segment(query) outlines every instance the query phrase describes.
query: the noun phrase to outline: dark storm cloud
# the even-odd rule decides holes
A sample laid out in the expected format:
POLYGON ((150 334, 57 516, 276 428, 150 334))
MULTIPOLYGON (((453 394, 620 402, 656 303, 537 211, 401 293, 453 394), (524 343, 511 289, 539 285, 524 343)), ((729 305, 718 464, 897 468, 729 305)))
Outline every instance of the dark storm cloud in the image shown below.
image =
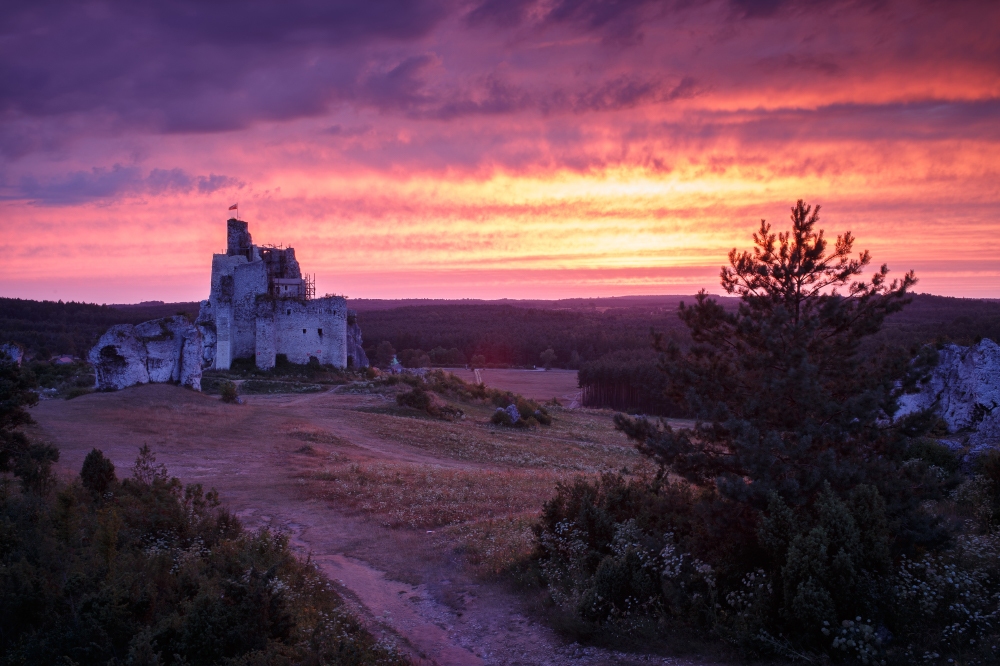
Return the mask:
MULTIPOLYGON (((182 2, 140 3, 121 1, 81 3, 72 1, 15 2, 0 11, 0 116, 9 121, 16 118, 40 118, 84 112, 103 114, 119 125, 171 131, 210 131, 239 128, 257 117, 281 119, 321 113, 364 64, 349 51, 373 44, 406 42, 423 36, 445 15, 445 4, 399 0, 339 1, 299 0, 291 2, 182 2), (335 73, 314 64, 317 53, 334 51, 345 53, 335 73), (214 117, 209 108, 192 108, 196 101, 211 103, 213 95, 218 103, 229 102, 227 112, 214 117), (246 90, 247 83, 259 84, 255 90, 246 90)), ((18 150, 17 142, 8 137, 3 143, 8 150, 18 150)))
MULTIPOLYGON (((78 138, 234 131, 265 121, 279 122, 339 112, 344 106, 363 113, 374 110, 384 119, 447 121, 533 112, 541 116, 601 114, 705 96, 726 108, 753 108, 762 102, 754 91, 795 91, 880 71, 895 71, 896 80, 904 82, 913 59, 956 71, 989 67, 997 52, 994 40, 939 40, 933 53, 907 52, 948 22, 913 28, 929 34, 884 32, 868 20, 883 0, 727 0, 707 4, 684 0, 409 0, 317 0, 136 3, 127 1, 12 0, 0 14, 0 155, 16 158, 42 151, 58 152, 78 138), (843 38, 823 33, 834 18, 843 38), (856 44, 849 38, 857 25, 865 29, 856 44)), ((920 0, 940 13, 951 13, 931 0, 920 0)), ((786 93, 788 107, 798 103, 786 93)))
POLYGON ((147 173, 138 167, 117 164, 110 168, 95 168, 43 179, 31 176, 22 177, 16 187, 7 189, 11 191, 3 199, 26 199, 42 205, 60 205, 86 203, 91 201, 112 199, 125 195, 137 195, 186 194, 191 193, 210 194, 221 189, 242 186, 240 182, 233 178, 222 175, 194 176, 181 169, 153 169, 147 173))
POLYGON ((534 18, 538 26, 570 24, 601 36, 606 44, 622 45, 637 42, 642 38, 641 25, 646 12, 650 10, 664 9, 671 4, 662 0, 560 0, 554 3, 542 3, 537 0, 485 0, 473 8, 466 16, 467 22, 473 26, 487 25, 508 28, 519 26, 534 18))
MULTIPOLYGON (((485 25, 510 28, 534 22, 538 26, 558 24, 572 24, 589 32, 601 35, 606 43, 622 45, 642 39, 642 24, 652 16, 683 12, 706 3, 689 0, 559 0, 553 3, 536 0, 484 0, 475 5, 466 15, 466 22, 474 27, 485 25)), ((769 18, 788 11, 806 12, 825 9, 833 5, 858 5, 872 7, 885 6, 885 0, 726 0, 734 15, 746 18, 769 18)))

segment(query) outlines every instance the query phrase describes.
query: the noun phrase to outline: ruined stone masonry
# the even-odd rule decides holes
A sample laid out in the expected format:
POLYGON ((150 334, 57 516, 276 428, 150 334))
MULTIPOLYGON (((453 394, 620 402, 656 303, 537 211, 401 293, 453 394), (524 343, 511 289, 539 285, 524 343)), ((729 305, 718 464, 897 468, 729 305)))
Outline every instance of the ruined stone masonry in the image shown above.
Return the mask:
POLYGON ((322 365, 368 367, 355 314, 347 310, 345 298, 338 296, 314 297, 314 283, 302 274, 293 248, 254 245, 246 222, 231 218, 227 222, 227 247, 225 253, 213 254, 209 300, 202 301, 198 316, 193 325, 180 317, 151 321, 135 326, 121 325, 110 328, 90 353, 90 361, 95 365, 98 389, 118 389, 140 383, 173 381, 200 391, 201 368, 229 369, 235 359, 253 359, 258 368, 273 369, 280 354, 292 363, 305 364, 315 359, 322 365))

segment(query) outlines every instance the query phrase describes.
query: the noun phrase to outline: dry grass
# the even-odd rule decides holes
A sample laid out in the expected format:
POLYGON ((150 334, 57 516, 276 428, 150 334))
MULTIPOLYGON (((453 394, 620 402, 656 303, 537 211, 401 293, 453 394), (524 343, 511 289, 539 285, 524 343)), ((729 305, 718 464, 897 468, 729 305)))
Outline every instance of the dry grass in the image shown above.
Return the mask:
POLYGON ((464 555, 466 563, 475 569, 478 574, 489 577, 499 575, 510 570, 529 556, 533 548, 533 537, 532 528, 538 517, 538 511, 530 511, 522 514, 495 519, 488 519, 446 527, 441 533, 439 541, 443 547, 458 543, 457 550, 464 555))
POLYGON ((489 519, 496 519, 536 511, 550 495, 560 475, 546 470, 454 470, 402 462, 347 462, 327 464, 325 469, 305 474, 309 493, 374 518, 386 527, 427 529, 489 519))
MULTIPOLYGON (((366 516, 384 526, 397 529, 433 530, 436 546, 459 553, 478 574, 493 577, 527 557, 533 546, 532 528, 544 503, 553 496, 557 483, 569 481, 575 477, 625 469, 632 472, 650 472, 653 466, 614 428, 608 413, 585 410, 557 410, 553 426, 523 430, 495 427, 485 422, 492 409, 471 407, 468 419, 458 422, 417 419, 385 413, 346 411, 342 415, 352 424, 385 442, 441 460, 441 464, 376 459, 339 448, 327 458, 309 456, 299 467, 306 494, 312 499, 323 499, 338 508, 366 516)), ((294 436, 309 441, 336 443, 334 434, 315 432, 300 434, 294 436)))
POLYGON ((588 474, 644 465, 644 461, 622 434, 615 431, 608 414, 579 414, 575 411, 561 410, 556 414, 552 426, 521 430, 492 426, 485 421, 492 412, 491 408, 472 408, 462 405, 471 412, 465 421, 450 423, 433 420, 404 418, 388 414, 365 413, 350 417, 353 422, 379 437, 438 456, 490 466, 507 467, 538 468, 588 474))
POLYGON ((247 405, 226 405, 204 395, 165 386, 149 386, 113 394, 98 394, 40 407, 48 436, 62 444, 67 454, 61 462, 76 472, 90 447, 102 448, 126 474, 138 447, 147 442, 179 476, 211 486, 218 483, 206 474, 218 475, 222 486, 247 487, 254 498, 281 492, 283 480, 295 479, 293 485, 309 499, 319 499, 393 529, 434 530, 435 547, 465 554, 463 559, 482 573, 497 573, 531 550, 530 527, 559 482, 624 469, 638 473, 652 470, 649 462, 613 426, 610 413, 583 409, 554 409, 552 426, 513 430, 489 425, 490 405, 462 404, 468 415, 465 420, 453 422, 357 411, 386 400, 346 394, 318 394, 290 397, 253 397, 247 405))

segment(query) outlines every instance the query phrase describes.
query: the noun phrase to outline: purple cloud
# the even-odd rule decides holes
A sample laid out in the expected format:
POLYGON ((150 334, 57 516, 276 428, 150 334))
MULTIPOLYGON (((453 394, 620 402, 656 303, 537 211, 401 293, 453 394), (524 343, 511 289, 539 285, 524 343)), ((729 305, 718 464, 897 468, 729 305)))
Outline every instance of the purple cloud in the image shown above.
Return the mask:
POLYGON ((181 169, 153 169, 147 173, 138 167, 116 164, 110 168, 96 167, 88 171, 79 171, 44 179, 33 176, 22 176, 17 186, 7 193, 2 199, 26 199, 42 205, 59 205, 78 204, 98 200, 109 200, 125 195, 139 195, 184 194, 196 191, 202 194, 209 194, 221 189, 243 186, 237 179, 222 175, 194 176, 181 169))

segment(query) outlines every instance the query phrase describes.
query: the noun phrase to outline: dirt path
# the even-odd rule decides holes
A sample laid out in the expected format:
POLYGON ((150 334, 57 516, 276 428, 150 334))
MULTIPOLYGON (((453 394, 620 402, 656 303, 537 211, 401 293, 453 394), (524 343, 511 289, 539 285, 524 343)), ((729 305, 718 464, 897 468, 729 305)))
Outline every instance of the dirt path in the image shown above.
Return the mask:
POLYGON ((342 434, 346 451, 353 446, 365 456, 444 467, 479 468, 478 464, 455 460, 374 435, 365 428, 355 408, 372 402, 372 397, 325 394, 251 397, 245 406, 228 406, 208 396, 170 386, 148 386, 110 394, 93 394, 70 401, 45 401, 32 411, 39 424, 35 433, 57 444, 61 450, 60 470, 68 475, 77 473, 91 448, 100 448, 113 461, 121 476, 127 475, 140 445, 148 443, 173 476, 219 490, 225 504, 251 528, 265 525, 287 532, 295 549, 319 564, 375 632, 424 663, 447 665, 484 664, 589 664, 692 663, 688 661, 622 654, 568 645, 546 627, 527 618, 520 599, 502 587, 470 577, 458 553, 441 547, 429 530, 389 529, 303 491, 301 441, 288 438, 295 429, 314 428, 342 434))

